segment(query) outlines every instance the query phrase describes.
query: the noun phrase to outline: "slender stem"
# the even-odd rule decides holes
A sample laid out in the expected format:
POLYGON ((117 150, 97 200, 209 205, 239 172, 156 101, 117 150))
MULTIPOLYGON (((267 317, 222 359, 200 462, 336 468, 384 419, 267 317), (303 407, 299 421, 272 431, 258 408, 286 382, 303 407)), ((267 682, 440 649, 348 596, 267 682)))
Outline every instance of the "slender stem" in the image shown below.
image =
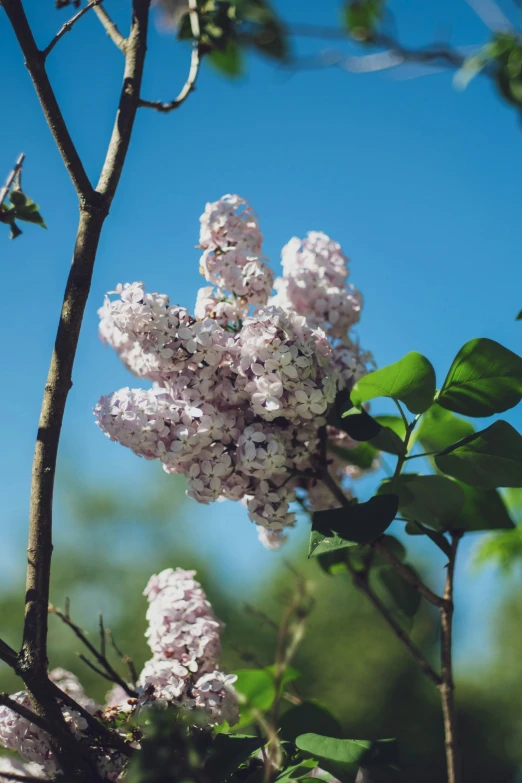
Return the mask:
POLYGON ((409 425, 403 409, 399 401, 395 399, 394 400, 394 401, 399 411, 406 431, 408 430, 409 425))
POLYGON ((453 533, 451 543, 451 554, 447 568, 447 573, 444 594, 444 604, 441 608, 441 665, 442 681, 439 687, 441 696, 444 725, 445 744, 448 778, 448 783, 460 783, 461 779, 460 756, 457 731, 457 719, 454 698, 454 687, 452 667, 452 624, 454 608, 453 599, 453 588, 455 564, 458 545, 461 535, 460 533, 453 533))
POLYGON ((438 452, 436 451, 434 452, 426 452, 418 454, 408 455, 405 458, 405 460, 409 460, 417 458, 435 456, 438 452))
POLYGON ((3 0, 2 5, 8 17, 25 59, 25 63, 29 72, 46 119, 64 163, 79 197, 83 201, 92 197, 93 189, 69 132, 45 69, 45 59, 42 52, 38 48, 23 8, 21 0, 3 0))
POLYGON ((101 675, 110 681, 120 685, 130 697, 136 697, 138 694, 128 686, 125 681, 112 666, 104 654, 98 651, 95 646, 91 643, 86 634, 79 626, 72 621, 70 617, 51 604, 49 606, 49 612, 56 615, 67 625, 68 625, 75 634, 95 658, 105 672, 100 672, 84 655, 79 657, 101 675))
POLYGON ((438 675, 425 658, 422 652, 393 617, 388 609, 369 585, 367 573, 354 569, 347 561, 347 566, 353 578, 353 583, 358 590, 363 593, 377 610, 391 629, 396 637, 408 651, 424 674, 436 685, 440 686, 442 682, 442 678, 438 675))
POLYGON ((107 12, 101 5, 97 5, 94 9, 94 12, 105 30, 108 36, 117 47, 124 53, 125 53, 127 42, 125 38, 120 32, 117 26, 107 12))
MULTIPOLYGON (((119 181, 129 145, 138 106, 145 56, 150 0, 132 0, 132 19, 130 36, 125 48, 125 66, 123 83, 114 128, 96 192, 93 188, 70 135, 45 69, 45 58, 38 48, 20 0, 3 0, 3 5, 23 54, 43 111, 79 198, 80 218, 72 263, 67 282, 55 344, 44 393, 32 473, 25 617, 22 650, 15 663, 16 670, 26 683, 36 715, 53 728, 52 747, 66 777, 76 778, 76 772, 80 772, 83 780, 99 780, 90 760, 85 757, 85 747, 72 736, 65 725, 62 713, 47 677, 47 623, 52 545, 52 504, 57 452, 67 396, 72 384, 72 372, 83 315, 90 288, 94 264, 102 228, 119 181)), ((2 657, 11 657, 9 650, 2 646, 2 657)))
POLYGON ((401 562, 386 546, 384 541, 381 539, 375 542, 374 546, 388 561, 395 571, 411 585, 430 603, 439 608, 444 605, 445 600, 432 591, 409 567, 401 562))
POLYGON ((104 1, 102 0, 92 0, 73 17, 65 23, 56 35, 42 52, 43 58, 46 59, 47 57, 64 35, 71 30, 74 25, 90 10, 104 1))
POLYGON ((7 643, 0 639, 0 660, 2 660, 12 668, 15 670, 18 662, 18 657, 16 651, 11 648, 7 643))
POLYGON ((17 160, 15 165, 13 169, 8 176, 5 184, 0 190, 0 208, 5 200, 14 181, 21 170, 25 157, 25 153, 22 153, 17 160))
POLYGON ((5 706, 23 718, 49 734, 52 734, 52 728, 44 719, 19 703, 13 699, 6 693, 0 693, 0 705, 5 706))
POLYGON ((80 218, 73 260, 65 293, 55 344, 45 388, 33 465, 30 511, 30 521, 26 591, 26 604, 22 656, 26 666, 44 676, 47 670, 47 617, 52 549, 52 509, 54 482, 59 439, 67 397, 72 384, 72 371, 84 310, 88 295, 97 248, 107 210, 91 209, 84 207, 80 209, 80 218))
POLYGON ((201 58, 200 47, 200 28, 198 11, 197 6, 197 0, 189 0, 189 15, 193 40, 189 73, 185 83, 177 97, 169 102, 155 101, 151 101, 140 99, 139 107, 150 108, 163 113, 167 113, 181 106, 195 88, 199 70, 201 58))

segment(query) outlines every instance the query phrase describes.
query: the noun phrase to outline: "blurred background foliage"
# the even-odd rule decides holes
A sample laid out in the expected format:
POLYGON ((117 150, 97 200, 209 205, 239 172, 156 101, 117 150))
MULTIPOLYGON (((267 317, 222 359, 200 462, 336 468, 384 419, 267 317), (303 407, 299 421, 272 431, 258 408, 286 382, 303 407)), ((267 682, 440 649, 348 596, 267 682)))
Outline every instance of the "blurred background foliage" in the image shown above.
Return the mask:
MULTIPOLYGON (((144 637, 146 603, 141 593, 151 573, 169 567, 195 568, 218 616, 225 622, 223 664, 227 670, 272 664, 277 632, 264 615, 277 624, 296 589, 296 571, 306 579, 315 602, 306 633, 294 663, 302 677, 295 684, 300 697, 318 699, 340 720, 345 738, 395 736, 399 739, 403 781, 437 783, 445 779, 442 727, 438 695, 364 598, 354 589, 347 574, 326 575, 315 561, 306 560, 306 536, 301 546, 262 579, 249 595, 225 591, 212 559, 198 554, 198 532, 193 530, 193 503, 185 498, 183 481, 168 477, 150 465, 144 466, 143 480, 130 488, 86 484, 69 466, 63 470, 58 490, 59 525, 54 560, 51 600, 61 608, 69 597, 72 619, 90 632, 95 641, 100 609, 120 648, 133 657, 138 669, 149 656, 144 637)), ((470 661, 465 671, 457 671, 459 716, 466 783, 513 783, 521 779, 522 705, 522 610, 517 562, 522 552, 521 531, 484 536, 476 557, 483 565, 490 557, 510 567, 510 587, 500 605, 490 637, 495 640, 486 664, 470 661)), ((89 694, 102 701, 109 685, 79 660, 80 642, 58 618, 50 616, 50 665, 68 668, 79 675, 89 694)), ((23 608, 23 584, 9 584, 0 601, 2 636, 15 647, 19 646, 23 608)), ((424 604, 414 620, 413 635, 429 656, 433 652, 438 632, 438 617, 424 604)), ((13 690, 21 686, 4 666, 0 670, 0 689, 13 690)), ((509 498, 513 505, 521 503, 518 492, 509 498)))

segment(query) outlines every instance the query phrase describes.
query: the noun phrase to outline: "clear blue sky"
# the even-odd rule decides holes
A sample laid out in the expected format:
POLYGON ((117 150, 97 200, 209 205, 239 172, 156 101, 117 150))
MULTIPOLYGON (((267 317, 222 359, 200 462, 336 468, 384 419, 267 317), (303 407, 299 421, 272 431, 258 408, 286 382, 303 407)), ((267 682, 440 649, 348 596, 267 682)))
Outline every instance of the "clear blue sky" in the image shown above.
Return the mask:
MULTIPOLYGON (((134 381, 97 339, 97 308, 115 283, 143 279, 150 289, 167 292, 173 300, 190 308, 203 281, 198 272, 198 218, 206 202, 230 191, 248 197, 259 216, 265 237, 265 252, 277 268, 281 246, 292 236, 321 229, 340 242, 352 260, 352 281, 363 291, 366 302, 359 334, 381 366, 415 348, 432 359, 441 380, 456 350, 470 338, 487 335, 520 353, 522 346, 522 327, 513 319, 522 306, 520 209, 522 134, 515 113, 500 101, 490 84, 477 78, 463 94, 453 90, 451 73, 409 79, 388 73, 355 76, 334 68, 288 74, 252 56, 246 77, 232 84, 204 67, 196 91, 180 110, 167 116, 140 110, 126 169, 103 236, 81 338, 64 428, 62 453, 81 475, 135 485, 146 476, 143 463, 102 436, 93 423, 91 411, 99 396, 134 381)), ((2 343, 4 378, 0 391, 3 416, 0 480, 2 542, 0 571, 10 573, 23 566, 31 462, 41 398, 76 227, 77 201, 46 125, 4 14, 0 11, 0 41, 2 56, 0 168, 7 173, 19 152, 26 152, 25 189, 41 205, 49 231, 29 226, 15 243, 0 231, 0 254, 4 283, 2 343)), ((96 180, 112 125, 121 80, 122 58, 90 13, 59 45, 49 58, 49 71, 71 131, 91 177, 96 180)), ((267 568, 277 555, 262 552, 244 511, 228 503, 201 510, 195 504, 187 507, 202 546, 243 586, 251 583, 253 562, 267 568)), ((448 33, 455 44, 467 45, 485 42, 489 32, 463 0, 403 2, 391 3, 404 42, 421 45, 448 33)), ((174 98, 186 76, 189 51, 152 25, 144 94, 149 99, 174 98)), ((338 24, 338 0, 279 0, 277 5, 287 21, 338 24)), ((52 0, 26 0, 25 5, 39 44, 45 45, 70 13, 54 11, 52 0)), ((488 582, 465 581, 481 600, 467 600, 469 617, 484 603, 488 582)), ((106 0, 106 6, 124 26, 129 0, 106 0)), ((339 44, 299 40, 297 50, 304 53, 339 44)), ((521 415, 509 414, 508 420, 521 426, 521 415)))

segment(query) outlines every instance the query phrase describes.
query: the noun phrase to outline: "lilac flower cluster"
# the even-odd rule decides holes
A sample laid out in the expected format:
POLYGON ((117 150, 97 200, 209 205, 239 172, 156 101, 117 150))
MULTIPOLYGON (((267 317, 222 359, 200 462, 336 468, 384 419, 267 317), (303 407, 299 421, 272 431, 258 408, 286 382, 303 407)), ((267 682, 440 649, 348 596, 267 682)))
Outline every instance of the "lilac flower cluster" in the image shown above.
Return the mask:
MULTIPOLYGON (((28 775, 32 777, 48 777, 60 773, 60 768, 51 748, 47 734, 41 729, 6 706, 0 706, 0 745, 9 750, 17 752, 23 761, 29 763, 23 764, 17 760, 0 767, 0 780, 2 780, 2 772, 28 775)), ((124 758, 119 752, 101 748, 94 738, 90 736, 88 724, 85 718, 77 711, 68 707, 64 702, 58 702, 66 724, 74 737, 83 741, 90 750, 98 771, 102 778, 111 781, 118 779, 124 767, 124 758)), ((49 677, 60 689, 73 698, 79 705, 92 714, 97 708, 94 702, 87 698, 79 681, 74 674, 59 668, 50 672, 49 677)), ((33 710, 27 691, 21 691, 12 695, 11 699, 27 709, 33 710)))
POLYGON ((202 252, 200 270, 209 284, 198 292, 194 317, 163 294, 147 293, 142 283, 119 284, 100 309, 100 336, 114 348, 131 373, 152 382, 152 389, 124 388, 99 400, 95 410, 98 425, 107 436, 145 459, 160 459, 166 472, 181 474, 188 478, 188 495, 204 505, 217 500, 240 500, 258 527, 263 544, 276 549, 285 539, 285 529, 296 521, 291 506, 298 490, 313 489, 304 472, 312 470, 319 426, 325 425, 327 413, 339 389, 350 387, 365 371, 372 356, 361 351, 349 331, 359 319, 363 299, 356 289, 347 284, 348 262, 339 245, 322 233, 310 232, 305 240, 292 239, 283 250, 283 277, 276 280, 262 255, 262 233, 249 205, 238 196, 229 195, 207 206, 201 218, 200 245, 202 252), (277 293, 270 299, 274 284, 277 293))
POLYGON ((146 634, 153 656, 145 665, 139 679, 140 702, 146 704, 155 701, 160 703, 201 709, 209 725, 216 725, 226 720, 232 726, 238 719, 238 701, 233 685, 236 676, 224 674, 216 668, 220 657, 220 632, 223 626, 216 618, 201 586, 194 578, 196 572, 179 569, 165 569, 160 574, 152 576, 144 592, 149 602, 147 617, 149 624, 146 634))
MULTIPOLYGON (((88 698, 75 675, 62 669, 54 669, 48 676, 59 688, 93 716, 111 721, 125 713, 129 719, 136 710, 145 709, 153 705, 183 707, 187 709, 197 709, 211 727, 226 721, 232 726, 239 718, 237 695, 233 686, 236 678, 219 670, 221 623, 215 616, 201 586, 194 578, 196 571, 165 569, 151 578, 144 592, 150 602, 147 613, 148 627, 146 634, 153 656, 144 666, 137 684, 138 698, 130 698, 120 685, 116 685, 109 693, 103 710, 88 698)), ((0 706, 0 745, 19 754, 22 760, 0 759, 0 783, 5 780, 2 773, 47 778, 61 772, 45 732, 6 706, 0 706)), ((100 777, 104 780, 114 781, 123 779, 127 759, 121 753, 104 747, 91 737, 88 723, 83 714, 58 701, 66 724, 75 738, 81 740, 90 751, 100 777)), ((32 707, 26 690, 11 695, 12 700, 31 711, 32 707)))

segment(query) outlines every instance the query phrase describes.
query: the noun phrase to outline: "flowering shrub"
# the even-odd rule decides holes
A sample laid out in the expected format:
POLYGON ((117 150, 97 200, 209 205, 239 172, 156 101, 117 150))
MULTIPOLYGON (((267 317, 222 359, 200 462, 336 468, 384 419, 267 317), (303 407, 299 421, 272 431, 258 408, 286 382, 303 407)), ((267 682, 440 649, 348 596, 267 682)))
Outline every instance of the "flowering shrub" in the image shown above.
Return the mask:
MULTIPOLYGON (((311 231, 304 240, 294 238, 282 249, 283 276, 276 279, 262 255, 262 235, 256 218, 244 199, 228 194, 215 203, 208 203, 200 221, 201 273, 212 286, 199 289, 194 317, 179 305, 171 305, 168 295, 146 292, 143 283, 120 284, 100 309, 100 337, 114 348, 131 373, 153 382, 148 390, 125 388, 101 399, 95 409, 98 424, 107 436, 147 459, 160 459, 166 472, 186 475, 189 496, 203 504, 226 499, 243 501, 264 545, 276 549, 285 539, 285 529, 293 525, 296 517, 291 507, 297 493, 318 510, 334 503, 334 497, 310 476, 317 456, 319 430, 327 424, 329 411, 339 391, 348 390, 366 371, 372 355, 361 351, 350 330, 359 321, 363 297, 348 281, 348 260, 338 244, 324 234, 311 231)), ((331 426, 328 437, 348 448, 357 445, 345 433, 331 426)), ((340 476, 348 472, 339 460, 332 469, 340 476)))
MULTIPOLYGON (((148 627, 146 633, 153 656, 144 666, 133 693, 132 686, 125 690, 118 684, 108 693, 105 707, 99 706, 86 696, 76 675, 59 668, 50 672, 49 677, 61 691, 76 702, 82 712, 70 708, 66 701, 58 702, 66 725, 73 736, 84 744, 101 778, 108 781, 120 779, 128 760, 126 755, 100 744, 87 719, 90 715, 109 725, 116 723, 123 741, 129 735, 139 749, 139 732, 133 728, 133 717, 155 706, 197 711, 197 727, 211 727, 224 722, 234 726, 239 717, 237 696, 233 684, 237 678, 218 670, 222 624, 216 618, 201 586, 194 578, 195 571, 167 569, 151 578, 144 592, 149 602, 147 613, 148 627)), ((0 774, 21 771, 36 778, 59 774, 60 767, 47 732, 7 706, 0 706, 0 745, 17 753, 27 765, 9 761, 0 767, 0 774)), ((9 698, 29 711, 31 704, 28 693, 22 690, 9 698)))

